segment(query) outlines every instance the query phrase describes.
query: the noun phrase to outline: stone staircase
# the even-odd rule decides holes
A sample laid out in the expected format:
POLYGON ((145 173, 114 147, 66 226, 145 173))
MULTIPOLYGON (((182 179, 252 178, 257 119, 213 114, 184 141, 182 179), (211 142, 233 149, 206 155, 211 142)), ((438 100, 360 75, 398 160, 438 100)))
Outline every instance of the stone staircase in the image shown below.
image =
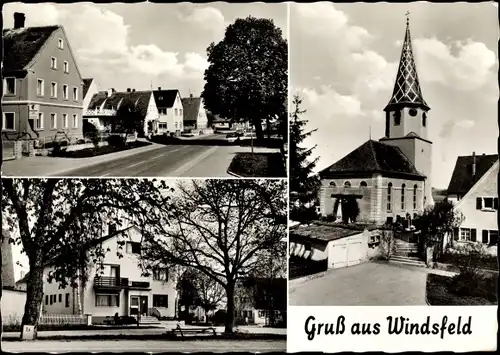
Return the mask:
POLYGON ((156 317, 152 316, 141 316, 139 322, 139 324, 144 325, 156 325, 160 324, 160 322, 156 317))
POLYGON ((426 267, 425 263, 418 255, 418 247, 417 243, 411 243, 397 239, 396 240, 395 247, 395 251, 390 260, 391 263, 395 263, 413 266, 426 267))

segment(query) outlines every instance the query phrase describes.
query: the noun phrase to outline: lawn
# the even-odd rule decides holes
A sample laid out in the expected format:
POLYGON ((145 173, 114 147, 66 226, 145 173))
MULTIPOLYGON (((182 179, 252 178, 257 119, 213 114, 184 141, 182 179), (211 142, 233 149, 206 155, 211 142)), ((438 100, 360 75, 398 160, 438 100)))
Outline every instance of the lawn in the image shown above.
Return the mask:
POLYGON ((433 274, 428 274, 426 287, 427 299, 430 305, 442 306, 446 305, 455 306, 478 305, 497 305, 497 276, 480 276, 471 280, 459 275, 452 277, 444 276, 433 274))
POLYGON ((101 146, 97 148, 93 147, 79 150, 71 151, 62 150, 52 155, 56 157, 75 158, 85 158, 103 155, 112 153, 141 147, 151 145, 151 143, 147 142, 136 141, 134 142, 129 142, 124 145, 118 146, 111 145, 101 146))
POLYGON ((237 153, 233 159, 229 167, 228 172, 244 177, 285 177, 286 173, 282 158, 280 153, 237 153))
POLYGON ((327 260, 317 261, 310 260, 291 255, 289 258, 289 279, 294 279, 313 274, 319 273, 327 270, 327 260))

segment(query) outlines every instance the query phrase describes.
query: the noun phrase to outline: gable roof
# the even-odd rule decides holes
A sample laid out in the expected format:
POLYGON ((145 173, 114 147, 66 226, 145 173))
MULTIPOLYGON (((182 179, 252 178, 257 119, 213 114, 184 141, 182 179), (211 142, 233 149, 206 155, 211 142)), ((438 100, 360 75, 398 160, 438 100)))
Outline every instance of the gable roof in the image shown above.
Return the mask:
POLYGON ((85 97, 88 91, 88 90, 94 79, 92 78, 84 78, 83 81, 83 97, 85 97))
POLYGON ((156 105, 159 108, 168 108, 173 107, 176 98, 180 90, 174 89, 170 90, 157 90, 153 91, 153 93, 156 105))
POLYGON ((197 121, 198 116, 201 103, 201 98, 199 97, 190 97, 188 98, 183 98, 181 99, 183 106, 183 117, 184 121, 197 121))
POLYGON ((475 184, 498 160, 498 154, 486 155, 475 155, 476 167, 476 173, 474 177, 472 174, 472 167, 474 160, 474 156, 458 156, 447 191, 448 195, 455 194, 464 196, 475 184))
POLYGON ((372 140, 369 140, 335 163, 320 172, 319 174, 321 178, 350 177, 354 177, 366 174, 380 173, 384 175, 390 175, 410 177, 417 180, 422 180, 426 177, 418 172, 411 161, 406 156, 398 147, 393 146, 372 140))
POLYGON ((113 92, 110 97, 106 91, 101 91, 95 94, 94 94, 90 101, 88 108, 91 109, 96 109, 103 105, 103 109, 117 109, 119 105, 127 100, 131 102, 141 114, 142 116, 146 116, 152 91, 117 92, 113 92))
POLYGON ((26 67, 34 58, 46 42, 57 29, 61 28, 61 26, 43 26, 39 27, 25 27, 18 29, 4 29, 2 33, 4 47, 3 70, 5 72, 12 72, 24 70, 26 67))

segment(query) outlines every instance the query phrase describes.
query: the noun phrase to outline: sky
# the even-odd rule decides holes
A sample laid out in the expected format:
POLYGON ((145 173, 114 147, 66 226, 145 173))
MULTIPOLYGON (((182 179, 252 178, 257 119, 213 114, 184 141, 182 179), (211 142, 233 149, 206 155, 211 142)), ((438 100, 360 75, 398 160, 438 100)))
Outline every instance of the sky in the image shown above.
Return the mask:
POLYGON ((370 136, 377 141, 384 136, 385 124, 384 108, 391 98, 400 57, 406 24, 405 12, 409 11, 413 50, 423 96, 431 109, 428 115, 429 138, 433 143, 431 180, 434 188, 447 188, 457 157, 465 154, 497 154, 498 122, 497 110, 498 90, 497 78, 498 68, 498 3, 488 2, 475 4, 461 3, 435 4, 424 2, 397 4, 380 3, 372 4, 358 3, 336 4, 323 2, 311 4, 292 4, 290 11, 290 95, 299 94, 303 100, 302 108, 308 111, 302 117, 308 121, 307 129, 318 129, 303 144, 308 147, 317 146, 312 155, 320 157, 317 167, 318 171, 331 165, 368 140, 370 136))
POLYGON ((251 15, 255 17, 273 19, 276 26, 282 29, 286 39, 287 9, 286 4, 267 4, 261 3, 239 4, 230 4, 216 2, 204 4, 154 4, 148 3, 126 4, 121 3, 105 4, 84 3, 68 4, 53 4, 49 3, 35 4, 9 3, 3 7, 4 28, 13 28, 13 12, 22 12, 26 14, 26 26, 63 25, 83 77, 94 77, 101 91, 112 87, 121 92, 131 87, 137 90, 147 90, 158 87, 179 89, 182 96, 199 95, 204 85, 203 72, 208 67, 206 50, 212 41, 216 43, 223 39, 225 28, 239 18, 245 18, 251 15))

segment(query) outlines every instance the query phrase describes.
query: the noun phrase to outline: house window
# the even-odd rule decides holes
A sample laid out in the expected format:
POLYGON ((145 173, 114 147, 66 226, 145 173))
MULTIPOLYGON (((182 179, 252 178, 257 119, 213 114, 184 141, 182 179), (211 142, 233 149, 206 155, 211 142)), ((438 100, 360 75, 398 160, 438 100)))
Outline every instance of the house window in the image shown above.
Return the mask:
POLYGON ((178 110, 176 107, 175 112, 175 116, 178 116, 178 110))
POLYGON ((53 129, 57 129, 57 115, 55 113, 51 113, 50 120, 50 128, 53 129))
POLYGON ((179 115, 182 116, 183 114, 183 110, 181 109, 179 109, 179 115))
POLYGON ((64 41, 62 39, 58 39, 58 47, 59 49, 63 49, 64 47, 64 41))
POLYGON ((63 96, 64 100, 68 100, 69 98, 69 96, 68 85, 63 85, 63 96))
POLYGON ((312 249, 311 245, 309 244, 305 244, 304 247, 305 251, 311 251, 312 249))
POLYGON ((493 198, 484 198, 484 208, 489 209, 493 209, 493 198))
POLYGON ((360 186, 362 188, 366 188, 367 187, 367 183, 365 181, 361 181, 360 186))
POLYGON ((51 97, 53 98, 57 98, 57 84, 56 82, 52 82, 51 85, 51 97))
POLYGON ((422 126, 425 127, 426 127, 426 120, 427 116, 425 112, 422 114, 422 126))
POLYGON ((110 223, 108 226, 108 235, 110 235, 116 233, 117 229, 117 227, 115 223, 110 223))
POLYGON ((266 314, 266 312, 262 310, 259 310, 258 313, 258 317, 261 318, 265 318, 266 314))
POLYGON ((388 183, 387 192, 387 211, 391 211, 392 205, 391 207, 392 191, 392 183, 388 183))
POLYGON ((47 294, 45 297, 45 304, 48 305, 49 303, 49 297, 47 294))
POLYGON ((168 281, 168 269, 164 268, 158 268, 153 270, 153 280, 162 281, 168 281))
POLYGON ((414 185, 413 192, 413 208, 414 210, 417 209, 417 187, 418 189, 417 185, 414 185))
POLYGON ((63 128, 67 129, 68 127, 69 122, 68 121, 68 114, 63 114, 63 128))
POLYGON ((50 305, 54 304, 53 303, 53 295, 50 295, 50 305))
POLYGON ((4 112, 3 117, 3 122, 2 129, 5 130, 15 130, 15 113, 11 112, 4 112))
POLYGON ((487 210, 491 211, 494 210, 498 210, 498 197, 477 197, 476 200, 476 209, 479 210, 487 210))
POLYGON ((70 302, 69 303, 69 298, 70 294, 68 293, 66 293, 65 296, 65 307, 68 308, 69 308, 70 302))
POLYGON ((117 294, 96 294, 96 300, 95 305, 101 307, 119 307, 119 295, 117 294))
POLYGON ((347 180, 344 184, 344 187, 349 188, 351 187, 351 183, 348 181, 347 180))
POLYGON ((74 87, 73 90, 73 100, 76 101, 78 100, 78 88, 74 87))
POLYGON ((462 228, 461 227, 459 234, 459 241, 470 241, 475 242, 476 240, 476 229, 462 228))
POLYGON ((397 127, 398 126, 401 124, 401 110, 400 112, 399 110, 394 113, 394 123, 397 127))
POLYGON ((153 307, 159 307, 168 308, 168 295, 160 294, 153 294, 153 307))
POLYGON ((4 84, 6 89, 5 90, 5 94, 8 95, 15 95, 16 93, 16 82, 15 78, 9 77, 10 78, 5 78, 4 84))
POLYGON ((51 68, 53 69, 57 69, 57 58, 53 57, 51 57, 51 68))
POLYGON ((43 129, 44 127, 44 123, 43 125, 44 119, 43 113, 39 112, 37 118, 35 122, 35 129, 43 129))
POLYGON ((44 96, 44 80, 42 79, 37 79, 37 96, 44 96))
POLYGON ((78 116, 77 114, 73 114, 73 128, 77 128, 78 126, 78 116))
POLYGON ((69 63, 66 61, 64 61, 64 73, 69 73, 69 63))
POLYGON ((405 210, 405 193, 406 185, 404 184, 402 184, 401 191, 401 210, 405 210))
POLYGON ((498 239, 499 231, 497 230, 490 230, 489 233, 489 245, 492 246, 496 246, 498 243, 498 239))
POLYGON ((165 115, 167 114, 167 109, 165 108, 161 108, 160 110, 159 108, 159 113, 165 115))
POLYGON ((328 184, 332 187, 336 187, 336 183, 333 181, 332 181, 328 184))
POLYGON ((62 303, 62 294, 58 294, 58 302, 61 303, 62 303))
POLYGON ((178 126, 178 122, 175 122, 175 127, 177 130, 178 126))
POLYGON ((139 242, 127 242, 127 253, 132 254, 140 254, 141 252, 141 246, 139 242))

